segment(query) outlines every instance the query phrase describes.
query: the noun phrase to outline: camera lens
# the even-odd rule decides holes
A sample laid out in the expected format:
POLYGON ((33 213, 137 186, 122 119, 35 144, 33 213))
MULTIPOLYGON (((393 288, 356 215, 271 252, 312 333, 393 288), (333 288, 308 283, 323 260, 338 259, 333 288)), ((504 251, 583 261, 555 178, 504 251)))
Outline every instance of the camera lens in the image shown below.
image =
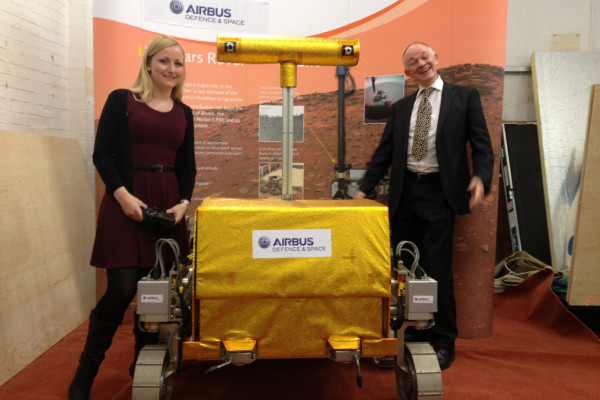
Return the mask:
POLYGON ((343 46, 342 47, 342 55, 345 56, 351 56, 355 53, 354 52, 353 46, 347 45, 343 46))
POLYGON ((228 41, 229 42, 225 42, 225 51, 228 52, 236 52, 236 42, 228 41))

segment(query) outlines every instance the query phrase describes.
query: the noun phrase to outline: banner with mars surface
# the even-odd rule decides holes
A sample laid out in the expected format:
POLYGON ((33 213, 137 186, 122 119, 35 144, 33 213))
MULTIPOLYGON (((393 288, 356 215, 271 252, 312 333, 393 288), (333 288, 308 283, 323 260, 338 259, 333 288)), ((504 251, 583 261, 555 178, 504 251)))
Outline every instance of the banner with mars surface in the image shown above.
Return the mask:
MULTIPOLYGON (((220 63, 215 56, 217 35, 228 36, 353 38, 360 40, 360 58, 357 66, 350 68, 344 80, 345 91, 354 93, 345 97, 343 149, 344 163, 355 169, 365 168, 379 140, 386 118, 385 109, 394 101, 413 92, 417 84, 403 77, 402 54, 409 43, 420 41, 431 45, 438 55, 440 76, 448 82, 473 86, 479 89, 492 139, 497 149, 500 138, 506 26, 506 0, 475 1, 465 0, 372 0, 367 2, 348 0, 315 1, 311 0, 263 1, 214 0, 210 1, 104 0, 94 2, 94 81, 95 119, 98 119, 107 96, 113 89, 130 87, 136 76, 144 47, 156 35, 169 35, 178 39, 186 50, 186 84, 184 102, 193 108, 195 116, 195 147, 198 171, 192 206, 197 206, 205 197, 280 198, 282 151, 280 137, 282 94, 279 65, 220 63)), ((331 198, 340 149, 338 118, 339 79, 334 66, 298 66, 294 100, 293 195, 295 199, 331 198)))

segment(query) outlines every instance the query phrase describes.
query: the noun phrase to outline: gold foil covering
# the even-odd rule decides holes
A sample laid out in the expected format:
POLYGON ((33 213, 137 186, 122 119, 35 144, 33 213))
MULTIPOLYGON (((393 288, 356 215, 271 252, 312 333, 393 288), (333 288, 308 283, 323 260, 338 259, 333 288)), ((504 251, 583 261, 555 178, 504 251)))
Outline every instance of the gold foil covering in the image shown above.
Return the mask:
POLYGON ((365 357, 390 356, 394 356, 397 355, 397 340, 394 338, 385 338, 377 340, 366 340, 362 341, 362 356, 365 357))
POLYGON ((228 352, 251 352, 256 345, 256 340, 246 339, 239 340, 229 341, 227 340, 223 341, 223 345, 228 352))
POLYGON ((296 87, 297 83, 297 68, 296 64, 292 63, 280 63, 280 83, 282 88, 287 87, 296 87))
POLYGON ((265 37, 261 38, 241 37, 227 37, 217 36, 217 60, 221 62, 242 63, 259 63, 263 64, 276 63, 285 63, 290 62, 295 64, 333 66, 352 66, 357 65, 360 54, 360 42, 356 39, 325 38, 303 37, 265 37), (354 52, 350 55, 343 55, 341 46, 352 46, 354 52), (225 48, 228 43, 235 43, 235 52, 225 48))
POLYGON ((332 349, 337 351, 344 350, 356 350, 360 348, 360 338, 356 337, 350 337, 344 336, 334 335, 327 340, 332 349))
POLYGON ((186 345, 184 358, 212 359, 218 352, 220 341, 250 339, 258 341, 258 355, 262 358, 326 357, 326 339, 333 337, 355 337, 377 344, 389 331, 390 265, 389 231, 387 207, 370 200, 293 200, 212 199, 206 198, 196 212, 195 247, 195 297, 198 301, 193 314, 199 344, 186 345), (253 258, 252 230, 300 230, 305 229, 331 229, 331 257, 293 258, 253 258))

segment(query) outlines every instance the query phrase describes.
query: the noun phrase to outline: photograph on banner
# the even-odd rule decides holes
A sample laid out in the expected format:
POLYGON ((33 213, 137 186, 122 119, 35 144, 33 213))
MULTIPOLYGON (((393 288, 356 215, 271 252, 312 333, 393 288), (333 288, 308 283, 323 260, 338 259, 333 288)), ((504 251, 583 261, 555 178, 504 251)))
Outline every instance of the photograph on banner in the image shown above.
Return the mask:
MULTIPOLYGON (((280 105, 259 105, 259 142, 283 142, 283 107, 280 105)), ((304 142, 304 106, 293 106, 293 142, 304 142)))
MULTIPOLYGON (((282 187, 283 181, 282 176, 283 172, 281 163, 271 162, 261 162, 259 165, 259 193, 258 197, 262 199, 280 199, 282 195, 282 187)), ((300 163, 294 163, 292 169, 292 192, 294 199, 304 199, 304 164, 300 163)))
POLYGON ((365 77, 364 92, 364 123, 386 123, 391 111, 392 104, 404 97, 404 75, 391 75, 387 76, 369 76, 365 77))

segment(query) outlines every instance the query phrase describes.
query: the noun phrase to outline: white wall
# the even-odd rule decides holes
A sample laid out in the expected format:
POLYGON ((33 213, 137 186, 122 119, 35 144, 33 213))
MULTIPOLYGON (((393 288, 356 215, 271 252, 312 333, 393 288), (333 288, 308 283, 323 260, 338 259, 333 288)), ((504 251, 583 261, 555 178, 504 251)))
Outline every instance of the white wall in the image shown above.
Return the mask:
POLYGON ((92 191, 94 178, 91 162, 91 152, 93 148, 93 103, 92 0, 40 0, 25 2, 17 0, 1 0, 0 5, 0 129, 11 131, 38 134, 78 140, 86 162, 88 177, 92 191))
POLYGON ((91 161, 91 151, 93 147, 92 0, 0 0, 0 153, 2 186, 5 191, 0 197, 0 205, 5 212, 0 231, 0 302, 4 307, 0 311, 0 335, 3 339, 0 348, 0 386, 85 320, 95 302, 95 269, 87 265, 93 242, 95 213, 93 196, 94 176, 91 161), (14 283, 9 277, 18 277, 14 283))
POLYGON ((600 51, 600 0, 508 0, 508 7, 506 49, 506 71, 504 85, 504 98, 503 121, 536 121, 531 70, 531 55, 536 51, 600 51))

